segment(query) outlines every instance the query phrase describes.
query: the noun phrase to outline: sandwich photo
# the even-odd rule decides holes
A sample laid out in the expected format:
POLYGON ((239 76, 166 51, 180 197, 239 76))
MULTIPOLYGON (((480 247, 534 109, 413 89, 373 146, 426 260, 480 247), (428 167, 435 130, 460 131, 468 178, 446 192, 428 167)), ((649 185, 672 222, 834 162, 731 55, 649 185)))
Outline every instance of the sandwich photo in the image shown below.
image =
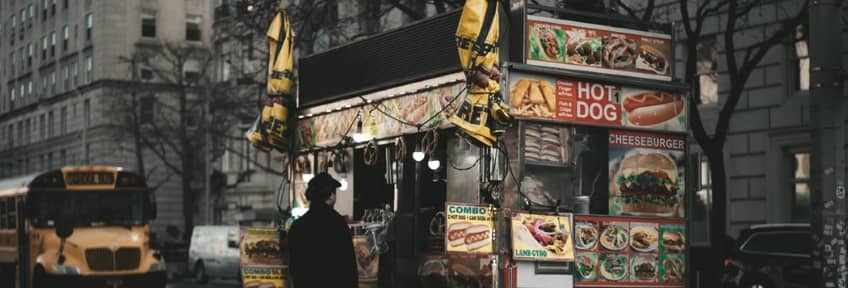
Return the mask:
POLYGON ((642 226, 636 226, 631 228, 630 234, 631 240, 631 248, 639 252, 649 252, 656 251, 658 246, 658 233, 656 229, 652 227, 642 226))
POLYGON ((492 243, 491 236, 491 232, 488 226, 484 225, 472 225, 465 230, 465 234, 464 243, 468 251, 474 251, 487 246, 492 243))
POLYGON ((377 278, 378 259, 376 254, 372 252, 371 246, 366 239, 356 239, 356 237, 362 237, 357 235, 354 239, 354 250, 359 278, 377 278))
POLYGON ((678 174, 677 165, 668 155, 654 152, 650 153, 631 153, 624 157, 619 164, 612 188, 615 193, 623 198, 622 214, 641 215, 669 216, 673 215, 679 203, 678 195, 680 183, 677 178, 678 174))
POLYGON ((627 276, 628 268, 628 261, 626 255, 612 254, 603 254, 599 255, 600 269, 600 274, 604 279, 612 281, 618 281, 623 279, 627 276))
POLYGON ((599 36, 587 37, 584 32, 572 31, 567 32, 568 38, 566 50, 568 55, 566 62, 570 64, 593 66, 600 66, 602 61, 602 52, 603 44, 599 36))
POLYGON ((619 69, 633 67, 637 54, 637 44, 633 40, 620 37, 605 37, 603 40, 603 63, 605 67, 619 69))
POLYGON ((632 124, 638 126, 649 126, 659 124, 673 119, 682 113, 685 108, 685 102, 681 96, 663 92, 647 92, 625 96, 622 102, 622 106, 627 115, 627 121, 632 124))
POLYGON ((274 239, 259 239, 261 240, 249 241, 245 244, 244 252, 249 259, 249 263, 258 264, 276 264, 281 262, 280 246, 278 240, 274 239))
POLYGON ((610 223, 605 226, 600 236, 600 242, 602 247, 608 250, 615 251, 619 251, 624 249, 628 246, 629 240, 629 236, 625 227, 619 224, 614 223, 610 223))
POLYGON ((680 232, 674 231, 665 231, 662 235, 662 244, 666 253, 683 253, 685 250, 685 238, 680 232))
POLYGON ((648 45, 641 45, 639 48, 640 52, 638 57, 636 61, 636 68, 639 69, 653 71, 654 73, 663 75, 666 74, 668 67, 667 59, 663 52, 652 46, 648 45))
POLYGON ((597 245, 598 239, 598 231, 592 223, 588 222, 578 222, 575 226, 575 232, 576 248, 583 250, 590 250, 594 249, 597 245))
POLYGON ((454 223, 449 226, 447 232, 449 245, 452 247, 460 246, 465 244, 465 232, 472 224, 468 222, 457 222, 459 223, 454 223))
POLYGON ((510 92, 510 104, 514 114, 525 116, 553 118, 555 115, 557 102, 556 101, 555 87, 554 84, 546 80, 520 79, 513 83, 510 92))
POLYGON ((658 272, 656 258, 653 256, 636 256, 631 259, 631 272, 632 276, 631 279, 635 281, 656 281, 658 272))
POLYGON ((664 282, 682 282, 684 277, 685 266, 683 262, 680 258, 674 257, 671 257, 664 259, 662 264, 664 272, 662 277, 664 282))
POLYGON ((565 50, 564 40, 565 36, 563 31, 541 26, 531 26, 530 29, 529 48, 530 58, 533 59, 543 60, 559 62, 564 62, 565 50))
POLYGON ((577 255, 575 263, 576 268, 577 272, 577 281, 592 281, 596 280, 597 276, 596 268, 597 264, 597 255, 593 254, 580 254, 582 255, 577 255))

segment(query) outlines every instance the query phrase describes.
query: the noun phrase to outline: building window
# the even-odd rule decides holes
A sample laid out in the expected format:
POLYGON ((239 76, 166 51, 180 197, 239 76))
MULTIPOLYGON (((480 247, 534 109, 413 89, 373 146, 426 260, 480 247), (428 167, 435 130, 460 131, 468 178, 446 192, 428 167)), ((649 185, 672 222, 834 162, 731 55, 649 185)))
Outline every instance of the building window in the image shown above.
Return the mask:
POLYGON ((810 156, 809 152, 803 151, 793 151, 790 156, 791 166, 791 174, 789 186, 792 193, 791 201, 792 205, 791 210, 792 220, 795 222, 809 222, 811 218, 810 182, 810 156))
POLYGON ((27 82, 27 96, 32 96, 33 92, 33 83, 31 79, 30 78, 27 82))
POLYGON ((93 25, 93 19, 92 14, 87 14, 85 18, 86 28, 86 40, 89 41, 92 39, 93 25))
POLYGON ((42 59, 46 59, 47 58, 48 38, 47 36, 43 36, 42 39, 42 59))
POLYGON ((795 40, 795 56, 797 59, 796 72, 795 83, 796 90, 807 91, 809 90, 810 76, 810 63, 807 38, 808 34, 806 29, 806 25, 801 24, 796 27, 795 40))
POLYGON ((16 90, 14 86, 10 88, 10 94, 11 102, 14 102, 16 97, 15 98, 16 94, 16 90))
POLYGON ((27 48, 27 66, 30 67, 32 66, 33 61, 34 47, 32 43, 28 43, 27 48))
POLYGON ((55 128, 54 130, 55 124, 55 120, 53 111, 52 110, 48 112, 48 124, 47 122, 48 128, 48 137, 54 137, 55 135, 55 128))
POLYGON ((30 20, 29 25, 31 28, 32 24, 34 18, 35 20, 35 6, 31 4, 28 7, 29 12, 29 16, 30 20))
POLYGON ((64 9, 68 9, 69 7, 69 0, 63 0, 63 7, 64 9))
POLYGON ((49 96, 48 85, 48 78, 45 74, 45 76, 41 78, 41 94, 45 96, 49 96))
POLYGON ((54 31, 50 33, 50 55, 51 57, 55 56, 56 37, 56 35, 55 31, 54 31))
POLYGON ((50 167, 46 169, 49 169, 53 167, 53 156, 52 152, 48 152, 47 155, 47 167, 50 167))
POLYGON ((147 12, 142 15, 141 31, 141 37, 147 37, 152 38, 156 37, 156 14, 147 12))
POLYGON ((154 119, 155 108, 155 104, 156 100, 154 96, 147 96, 149 97, 144 97, 140 99, 139 118, 139 122, 143 124, 149 123, 153 123, 154 119))
POLYGON ((699 189, 695 192, 695 196, 692 202, 691 221, 692 232, 691 236, 694 243, 710 243, 710 216, 712 197, 712 182, 708 159, 702 155, 698 155, 701 157, 694 157, 693 163, 699 163, 698 169, 699 173, 698 178, 699 189))
POLYGON ((51 71, 50 74, 50 88, 49 95, 55 95, 56 91, 56 73, 55 71, 51 71))
POLYGON ((88 99, 87 98, 84 102, 84 127, 88 127, 90 126, 91 116, 91 109, 90 100, 88 99))
POLYGON ((67 51, 69 46, 69 42, 70 30, 68 25, 65 25, 63 29, 63 42, 62 47, 63 45, 63 51, 67 51))
POLYGON ((186 15, 186 41, 201 41, 202 36, 201 27, 201 17, 194 15, 186 15))
POLYGON ((51 3, 51 16, 55 16, 56 12, 56 0, 52 0, 51 3))
POLYGON ((92 74, 93 64, 91 55, 87 55, 85 59, 85 79, 86 83, 90 83, 92 80, 93 75, 92 74))
POLYGON ((42 7, 42 21, 46 21, 46 20, 48 16, 48 12, 49 2, 51 0, 43 0, 42 7))
POLYGON ((15 66, 16 62, 15 53, 13 50, 11 53, 10 51, 10 70, 12 75, 16 74, 15 73, 15 66))
POLYGON ((69 67, 70 66, 66 65, 64 66, 63 67, 63 86, 66 91, 69 90, 70 90, 70 76, 69 67))
POLYGON ((154 78, 154 73, 152 69, 148 68, 141 68, 140 71, 140 78, 143 80, 153 80, 154 78))
POLYGON ((60 162, 62 166, 68 165, 66 155, 66 150, 62 149, 63 150, 60 150, 60 162))
POLYGON ((72 69, 71 67, 73 81, 73 85, 76 87, 78 84, 79 77, 78 68, 78 62, 75 60, 72 64, 72 69))
POLYGON ((47 139, 46 123, 46 119, 45 114, 41 114, 39 120, 40 118, 39 125, 39 131, 40 139, 43 140, 47 139))
POLYGON ((65 135, 67 132, 67 107, 65 106, 66 107, 62 107, 60 117, 60 132, 59 130, 60 135, 65 135))
POLYGON ((718 50, 716 47, 716 40, 713 38, 701 42, 698 44, 697 53, 698 53, 697 60, 698 84, 699 84, 700 104, 713 104, 718 103, 718 77, 717 66, 718 50))
POLYGON ((20 20, 21 24, 20 31, 22 32, 24 31, 24 27, 27 22, 27 11, 25 8, 20 10, 20 20))

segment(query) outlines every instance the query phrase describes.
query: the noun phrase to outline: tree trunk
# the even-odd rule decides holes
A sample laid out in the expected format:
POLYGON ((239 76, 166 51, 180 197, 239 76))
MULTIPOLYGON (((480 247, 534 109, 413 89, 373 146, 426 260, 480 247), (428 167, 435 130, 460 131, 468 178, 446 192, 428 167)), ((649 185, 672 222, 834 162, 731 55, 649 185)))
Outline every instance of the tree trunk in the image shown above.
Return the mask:
POLYGON ((724 159, 723 144, 717 145, 710 145, 703 148, 709 160, 709 167, 711 175, 711 183, 712 195, 710 217, 710 227, 709 232, 712 252, 709 267, 715 267, 707 271, 714 273, 714 275, 706 275, 706 279, 711 279, 711 284, 707 287, 720 287, 720 277, 723 267, 723 262, 727 250, 725 246, 731 243, 725 243, 727 210, 726 177, 726 173, 724 159))
MULTIPOLYGON (((188 133, 188 124, 189 112, 187 107, 188 103, 186 88, 182 74, 178 75, 178 83, 181 90, 178 92, 179 102, 179 122, 178 126, 179 136, 179 147, 182 151, 178 151, 182 171, 181 176, 182 196, 183 202, 182 204, 185 230, 183 236, 185 240, 189 240, 190 234, 193 229, 194 223, 195 197, 192 188, 192 182, 194 173, 192 168, 193 160, 193 151, 188 133)), ((183 71, 184 62, 181 60, 180 71, 183 71)))

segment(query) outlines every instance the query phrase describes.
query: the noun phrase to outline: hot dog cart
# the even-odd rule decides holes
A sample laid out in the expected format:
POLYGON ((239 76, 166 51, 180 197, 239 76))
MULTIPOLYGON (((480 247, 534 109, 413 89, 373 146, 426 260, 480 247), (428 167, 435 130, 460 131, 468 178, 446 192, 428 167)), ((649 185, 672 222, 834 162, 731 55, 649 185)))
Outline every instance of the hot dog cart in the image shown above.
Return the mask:
POLYGON ((303 192, 311 175, 326 171, 341 180, 336 209, 351 220, 362 284, 371 287, 684 287, 687 279, 686 184, 687 86, 674 80, 671 27, 613 19, 608 15, 569 11, 516 1, 501 18, 500 66, 503 100, 514 120, 492 148, 476 145, 448 120, 461 107, 469 86, 455 59, 457 45, 453 37, 461 12, 448 13, 300 60, 297 134, 299 147, 288 172, 292 177, 291 200, 293 219, 308 209, 303 192), (428 43, 426 50, 409 43, 428 43))

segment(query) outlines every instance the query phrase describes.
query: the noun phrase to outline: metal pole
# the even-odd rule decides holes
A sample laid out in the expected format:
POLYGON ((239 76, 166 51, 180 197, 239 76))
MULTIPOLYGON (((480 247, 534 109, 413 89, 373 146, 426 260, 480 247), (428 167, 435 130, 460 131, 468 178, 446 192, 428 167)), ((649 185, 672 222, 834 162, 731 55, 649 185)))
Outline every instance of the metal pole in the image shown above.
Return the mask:
POLYGON ((848 272, 845 261, 846 247, 844 240, 846 236, 846 226, 845 177, 845 118, 842 97, 842 72, 841 37, 833 37, 842 34, 840 12, 841 0, 811 0, 809 10, 809 31, 810 81, 810 104, 813 128, 813 143, 811 151, 812 203, 813 213, 811 222, 813 247, 813 270, 821 273, 813 273, 810 287, 824 287, 845 288, 848 280, 848 272))
POLYGON ((208 87, 203 90, 205 91, 203 107, 203 121, 206 126, 204 130, 204 150, 203 154, 204 160, 204 182, 205 216, 205 221, 207 225, 213 224, 212 214, 213 206, 211 195, 210 179, 211 175, 211 165, 212 147, 210 130, 211 126, 210 107, 210 102, 208 98, 210 97, 210 91, 208 87))

